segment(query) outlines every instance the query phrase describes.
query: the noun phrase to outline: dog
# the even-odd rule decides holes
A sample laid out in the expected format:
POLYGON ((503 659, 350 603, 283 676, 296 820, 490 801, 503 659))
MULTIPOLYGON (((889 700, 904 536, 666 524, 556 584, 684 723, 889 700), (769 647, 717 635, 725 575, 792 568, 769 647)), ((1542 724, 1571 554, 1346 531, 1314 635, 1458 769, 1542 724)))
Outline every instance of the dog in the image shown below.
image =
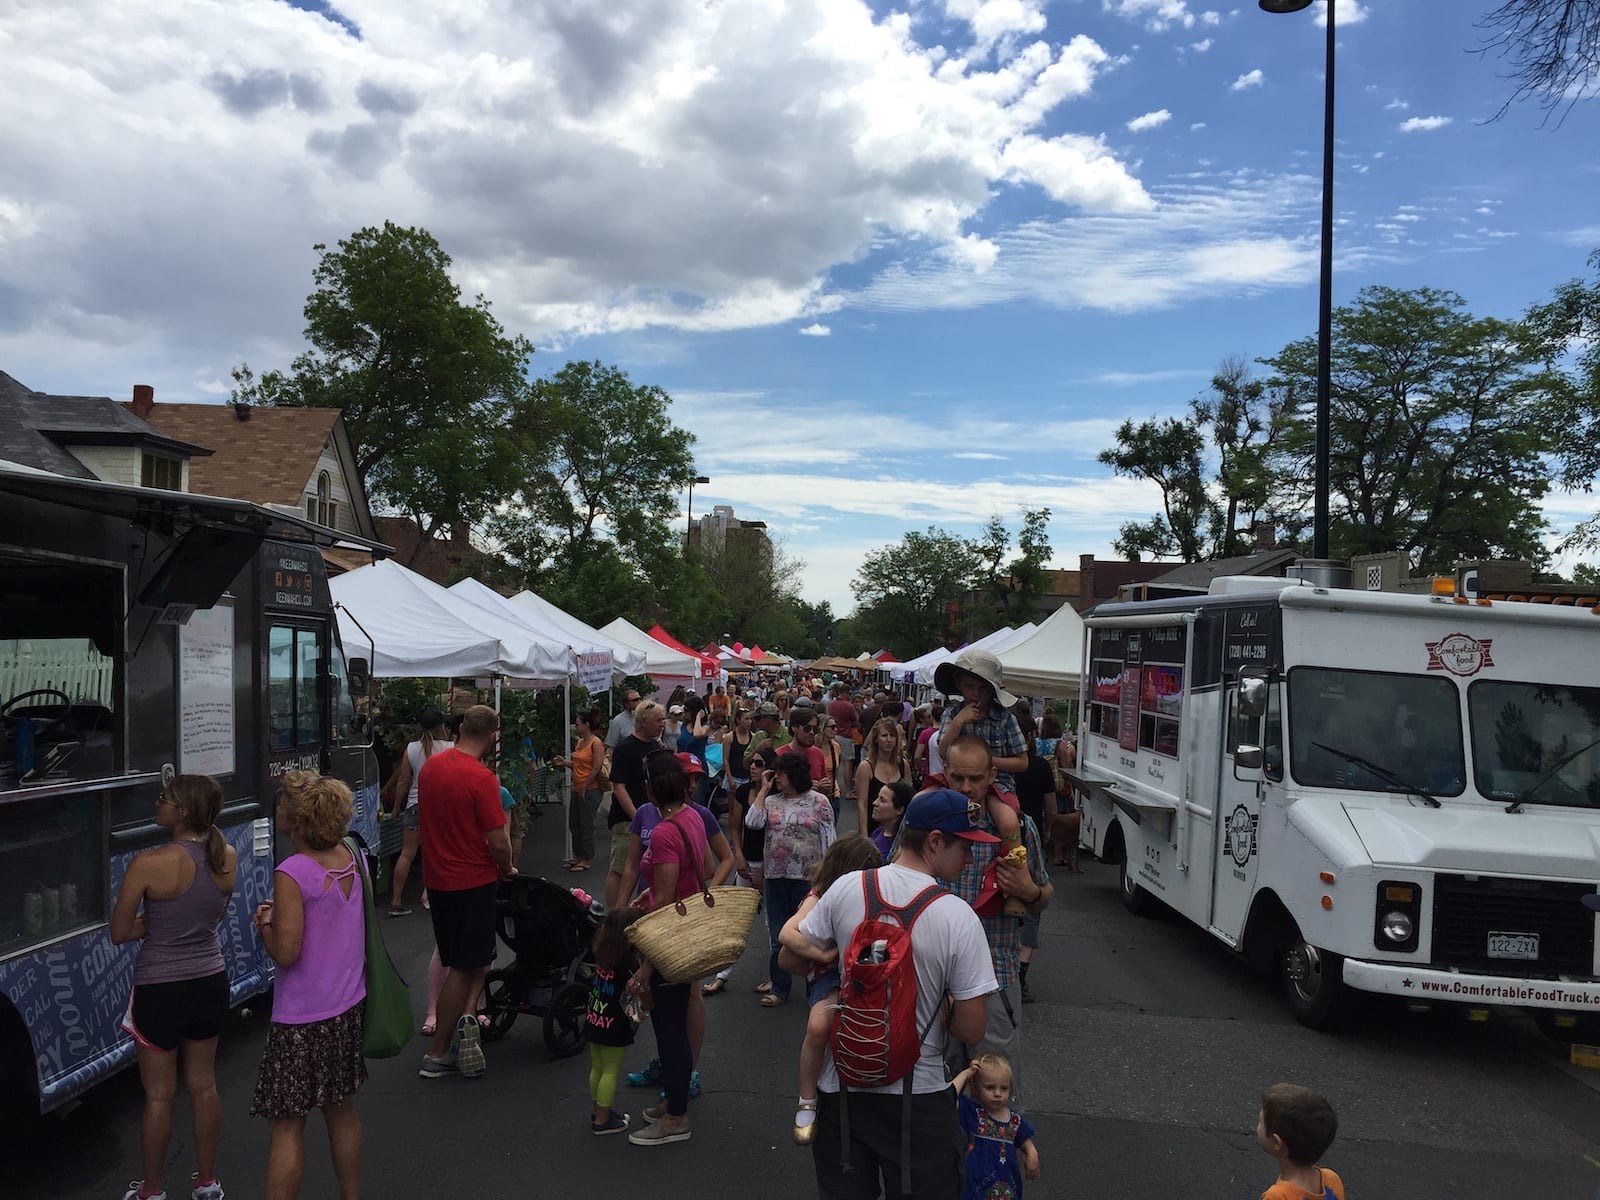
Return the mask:
POLYGON ((1059 815, 1051 820, 1049 830, 1049 840, 1052 848, 1054 865, 1065 865, 1076 871, 1082 871, 1078 864, 1079 836, 1081 825, 1081 814, 1075 811, 1069 814, 1059 815))

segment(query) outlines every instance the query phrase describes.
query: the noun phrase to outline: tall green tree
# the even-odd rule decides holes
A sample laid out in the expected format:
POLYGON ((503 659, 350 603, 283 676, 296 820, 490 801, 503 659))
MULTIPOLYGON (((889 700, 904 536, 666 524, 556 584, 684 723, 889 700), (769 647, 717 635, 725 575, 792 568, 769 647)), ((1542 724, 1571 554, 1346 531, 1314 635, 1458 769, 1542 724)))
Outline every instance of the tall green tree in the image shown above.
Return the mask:
POLYGON ((526 389, 524 372, 534 347, 523 337, 507 335, 482 295, 467 304, 449 273, 451 259, 428 231, 388 223, 361 229, 331 249, 319 243, 313 290, 304 309, 309 350, 295 358, 288 371, 270 370, 257 377, 247 363, 234 368, 234 399, 264 405, 340 408, 369 492, 378 504, 411 517, 426 538, 445 528, 475 525, 516 486, 517 466, 503 433, 526 389))
MULTIPOLYGON (((1448 291, 1370 287, 1333 315, 1330 486, 1330 549, 1336 558, 1381 551, 1404 550, 1418 571, 1450 570, 1458 559, 1512 557, 1542 564, 1547 556, 1539 501, 1550 488, 1546 454, 1559 448, 1558 438, 1540 420, 1560 381, 1544 368, 1542 348, 1524 325, 1470 315, 1462 298, 1448 291)), ((1284 440, 1276 464, 1279 493, 1302 522, 1311 508, 1316 342, 1307 337, 1264 362, 1287 397, 1284 440)))
POLYGON ((572 362, 526 389, 509 417, 507 431, 517 477, 489 528, 523 584, 594 623, 645 609, 673 593, 683 570, 678 540, 668 522, 678 494, 694 476, 693 435, 670 422, 670 397, 659 386, 634 384, 623 370, 597 362, 572 362))
POLYGON ((1036 602, 1045 592, 1048 581, 1047 566, 1051 551, 1048 533, 1049 508, 1025 510, 1017 537, 1017 554, 1011 555, 1011 534, 999 513, 991 516, 972 545, 980 561, 970 589, 975 595, 963 607, 967 635, 980 636, 1006 623, 1020 623, 1030 619, 1036 602))
POLYGON ((1191 418, 1209 445, 1208 457, 1214 455, 1215 469, 1211 491, 1213 498, 1210 538, 1213 557, 1229 557, 1248 554, 1255 546, 1254 529, 1258 521, 1271 518, 1277 482, 1271 460, 1285 433, 1286 395, 1252 375, 1249 364, 1240 356, 1223 359, 1212 379, 1210 392, 1191 401, 1191 418))
POLYGON ((743 642, 765 645, 768 640, 777 640, 771 630, 773 621, 779 623, 787 640, 795 641, 799 632, 791 611, 804 561, 792 558, 782 540, 756 535, 760 531, 740 531, 723 540, 695 536, 692 542, 693 553, 709 580, 725 600, 728 612, 725 628, 743 642))
POLYGON ((1098 460, 1119 475, 1153 481, 1162 493, 1162 512, 1145 521, 1124 523, 1112 545, 1130 560, 1175 556, 1185 563, 1212 557, 1209 535, 1218 518, 1216 504, 1207 489, 1204 460, 1204 436, 1195 418, 1187 416, 1141 421, 1124 420, 1115 433, 1117 445, 1101 452, 1098 460))
POLYGON ((898 542, 866 555, 851 584, 859 606, 851 631, 853 639, 873 649, 887 648, 903 659, 945 642, 950 625, 950 605, 959 603, 981 565, 980 555, 969 540, 931 526, 924 532, 910 531, 898 542))
MULTIPOLYGON (((1556 457, 1560 486, 1591 491, 1600 472, 1600 249, 1587 260, 1596 273, 1594 279, 1576 279, 1560 285, 1549 302, 1531 308, 1525 319, 1556 375, 1551 399, 1541 417, 1541 423, 1563 435, 1556 457)), ((1579 524, 1566 545, 1589 550, 1600 548, 1600 513, 1579 524)))

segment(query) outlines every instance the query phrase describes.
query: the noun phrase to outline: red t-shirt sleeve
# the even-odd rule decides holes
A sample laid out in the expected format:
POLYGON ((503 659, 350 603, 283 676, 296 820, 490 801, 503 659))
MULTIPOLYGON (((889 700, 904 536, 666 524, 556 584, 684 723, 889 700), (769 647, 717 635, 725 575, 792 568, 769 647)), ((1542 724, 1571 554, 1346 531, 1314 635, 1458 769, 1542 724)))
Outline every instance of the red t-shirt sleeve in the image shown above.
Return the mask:
POLYGON ((487 771, 473 782, 471 792, 476 821, 481 831, 485 834, 508 823, 508 816, 501 803, 497 778, 487 771))

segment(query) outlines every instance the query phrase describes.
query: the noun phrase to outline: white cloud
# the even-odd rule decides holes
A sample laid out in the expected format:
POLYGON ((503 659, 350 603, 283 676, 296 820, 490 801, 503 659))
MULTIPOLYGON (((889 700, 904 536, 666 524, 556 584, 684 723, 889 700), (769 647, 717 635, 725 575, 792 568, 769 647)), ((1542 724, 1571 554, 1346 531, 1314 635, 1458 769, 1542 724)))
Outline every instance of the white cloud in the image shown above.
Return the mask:
POLYGON ((917 41, 906 13, 875 14, 866 0, 780 5, 754 0, 690 6, 667 0, 620 0, 604 5, 388 5, 348 0, 359 38, 319 15, 269 0, 196 8, 182 0, 21 7, 4 24, 10 105, 0 131, 1 343, 36 347, 9 365, 90 359, 114 343, 125 360, 173 363, 166 377, 218 379, 232 362, 285 363, 300 345, 301 309, 317 257, 311 249, 384 217, 428 229, 452 256, 463 291, 490 296, 502 321, 548 348, 587 334, 660 328, 713 331, 818 320, 839 309, 831 273, 879 250, 981 273, 994 265, 998 241, 975 224, 1008 187, 1034 185, 1059 205, 1096 212, 1147 211, 1154 203, 1130 168, 1098 139, 1074 132, 1067 106, 1115 64, 1090 37, 1042 42, 1043 0, 946 0, 946 9, 993 59, 975 62, 917 41))
POLYGON ((1264 72, 1258 68, 1240 75, 1230 86, 1230 91, 1239 92, 1259 86, 1264 82, 1264 72))
POLYGON ((1189 128, 1190 132, 1197 132, 1203 130, 1207 127, 1205 122, 1197 122, 1191 124, 1189 128))
POLYGON ((1198 22, 1207 26, 1215 26, 1220 23, 1220 14, 1210 10, 1197 13, 1190 11, 1187 0, 1102 0, 1102 10, 1142 24, 1150 32, 1163 32, 1175 26, 1186 29, 1193 28, 1198 22))
POLYGON ((1179 368, 1144 371, 1104 370, 1072 382, 1113 386, 1133 386, 1151 383, 1159 383, 1206 377, 1210 373, 1204 369, 1179 368))
POLYGON ((1205 53, 1213 46, 1213 39, 1209 37, 1196 42, 1190 43, 1189 49, 1196 53, 1205 53))
MULTIPOLYGON (((1336 13, 1336 23, 1339 28, 1364 22, 1369 15, 1369 11, 1357 0, 1338 0, 1338 7, 1336 13)), ((1327 0, 1317 0, 1315 7, 1315 22, 1318 27, 1325 28, 1327 23, 1327 0)))
POLYGON ((803 336, 818 337, 828 337, 831 333, 831 328, 820 323, 814 323, 800 329, 798 332, 803 336))
POLYGON ((949 455, 952 459, 982 461, 1005 461, 1008 456, 987 452, 972 451, 968 452, 956 452, 949 455))
POLYGON ((1132 132, 1138 132, 1159 127, 1170 120, 1172 115, 1168 109, 1162 109, 1146 113, 1127 122, 1125 127, 1132 132))
POLYGON ((1303 283, 1315 277, 1317 250, 1313 234, 1319 184, 1312 176, 1258 177, 1232 172, 1221 182, 1204 181, 1157 192, 1151 209, 1033 222, 995 237, 1001 251, 994 268, 982 276, 932 263, 891 265, 847 301, 854 306, 892 310, 962 309, 1009 302, 1043 304, 1058 308, 1126 312, 1161 307, 1201 297, 1214 301, 1226 295, 1255 294, 1264 289, 1303 283), (1291 225, 1307 232, 1288 238, 1280 231, 1291 225))
POLYGON ((1395 98, 1386 105, 1386 110, 1404 110, 1410 107, 1409 102, 1399 98, 1395 98))
POLYGON ((944 8, 947 16, 966 22, 971 29, 978 52, 985 56, 996 47, 1008 45, 1019 35, 1041 33, 1046 27, 1046 19, 1042 10, 1042 0, 945 0, 944 8))
POLYGON ((1401 123, 1398 128, 1402 132, 1431 131, 1444 127, 1452 123, 1452 118, 1447 116, 1411 117, 1401 123))

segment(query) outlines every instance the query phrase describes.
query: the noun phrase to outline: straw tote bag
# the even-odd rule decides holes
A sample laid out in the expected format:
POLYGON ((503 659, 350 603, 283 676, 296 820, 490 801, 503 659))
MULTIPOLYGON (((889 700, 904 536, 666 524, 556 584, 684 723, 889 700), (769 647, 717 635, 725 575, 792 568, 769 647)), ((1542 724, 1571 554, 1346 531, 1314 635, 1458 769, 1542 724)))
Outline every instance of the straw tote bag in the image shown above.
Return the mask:
MULTIPOLYGON (((744 952, 757 907, 758 894, 753 888, 708 887, 699 863, 694 862, 694 872, 699 888, 699 894, 662 907, 633 922, 626 930, 629 941, 668 983, 681 984, 696 980, 733 964, 744 952)), ((679 833, 689 842, 680 824, 679 833)), ((677 826, 676 816, 670 821, 677 826)))

